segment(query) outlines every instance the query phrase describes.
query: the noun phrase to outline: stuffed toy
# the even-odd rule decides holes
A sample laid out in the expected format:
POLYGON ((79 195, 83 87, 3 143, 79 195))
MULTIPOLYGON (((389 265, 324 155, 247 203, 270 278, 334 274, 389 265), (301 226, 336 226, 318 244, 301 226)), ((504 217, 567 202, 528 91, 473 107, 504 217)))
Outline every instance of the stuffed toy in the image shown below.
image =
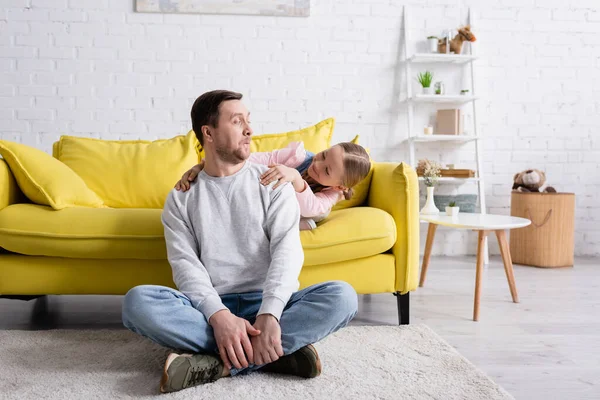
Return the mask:
MULTIPOLYGON (((450 52, 454 52, 456 54, 461 54, 463 43, 464 41, 475 42, 477 37, 471 32, 469 25, 463 27, 458 29, 458 34, 454 38, 449 41, 450 45, 450 52)), ((446 39, 444 38, 438 40, 438 53, 446 53, 446 39)))
MULTIPOLYGON (((524 192, 540 192, 540 188, 542 188, 546 182, 546 177, 544 172, 536 169, 530 169, 518 173, 514 175, 513 181, 513 185, 512 189, 517 191, 524 192)), ((556 190, 552 186, 548 186, 543 189, 543 192, 548 193, 556 193, 556 190)))

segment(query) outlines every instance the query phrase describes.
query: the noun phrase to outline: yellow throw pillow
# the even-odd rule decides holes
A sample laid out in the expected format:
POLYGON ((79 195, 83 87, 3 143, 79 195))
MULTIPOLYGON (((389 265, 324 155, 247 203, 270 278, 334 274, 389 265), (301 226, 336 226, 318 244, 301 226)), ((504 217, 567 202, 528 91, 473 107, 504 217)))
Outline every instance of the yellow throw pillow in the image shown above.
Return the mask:
MULTIPOLYGON (((359 206, 365 203, 368 195, 371 180, 373 172, 373 161, 371 158, 371 167, 367 176, 353 188, 353 195, 351 199, 347 200, 342 200, 332 207, 332 210, 339 210, 352 207, 359 206)), ((351 140, 351 143, 358 144, 359 135, 356 135, 354 139, 351 140)), ((370 151, 366 148, 367 152, 370 151)))
POLYGON ((103 207, 103 200, 87 186, 80 176, 66 165, 40 150, 18 143, 0 140, 0 153, 10 167, 19 187, 28 199, 37 204, 46 205, 58 210, 68 207, 82 206, 91 207, 103 207))
POLYGON ((284 148, 291 142, 303 142, 306 150, 315 153, 322 151, 329 148, 335 124, 334 118, 329 118, 312 126, 298 130, 276 134, 266 134, 254 136, 251 143, 251 152, 266 152, 284 148))
POLYGON ((173 138, 153 141, 142 140, 128 141, 114 141, 75 137, 63 136, 55 147, 55 156, 75 171, 104 201, 107 206, 118 208, 163 208, 167 195, 184 173, 198 162, 195 149, 196 139, 194 134, 191 130, 187 135, 181 135, 173 138))
MULTIPOLYGON (((251 152, 267 152, 285 148, 290 142, 303 142, 306 150, 316 153, 329 148, 335 124, 335 118, 329 118, 312 126, 297 130, 284 133, 270 134, 265 134, 253 136, 250 147, 251 152)), ((197 150, 200 159, 204 158, 204 152, 197 141, 197 150)))

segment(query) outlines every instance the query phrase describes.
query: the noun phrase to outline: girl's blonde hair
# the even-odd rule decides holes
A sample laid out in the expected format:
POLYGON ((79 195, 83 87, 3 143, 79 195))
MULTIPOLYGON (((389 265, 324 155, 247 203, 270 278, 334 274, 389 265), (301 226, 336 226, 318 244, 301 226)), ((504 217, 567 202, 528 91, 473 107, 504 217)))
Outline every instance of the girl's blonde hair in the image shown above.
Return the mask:
MULTIPOLYGON (((342 185, 349 189, 344 190, 344 196, 346 200, 352 199, 353 192, 352 188, 364 179, 369 173, 371 166, 371 162, 368 154, 362 146, 349 142, 343 142, 338 144, 343 149, 344 153, 343 159, 344 173, 342 179, 342 185)), ((306 170, 302 177, 310 184, 314 193, 316 193, 328 187, 319 184, 309 177, 306 170)))

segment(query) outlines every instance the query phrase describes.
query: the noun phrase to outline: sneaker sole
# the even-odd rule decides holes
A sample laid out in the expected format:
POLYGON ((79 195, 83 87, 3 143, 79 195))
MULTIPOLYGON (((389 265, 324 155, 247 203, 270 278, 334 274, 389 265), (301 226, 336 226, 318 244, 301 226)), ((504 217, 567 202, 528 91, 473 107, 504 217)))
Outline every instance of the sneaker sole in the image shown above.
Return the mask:
POLYGON ((322 366, 320 358, 318 353, 312 344, 311 344, 307 346, 312 352, 314 355, 316 359, 317 374, 314 376, 316 377, 320 375, 322 370, 322 366))
POLYGON ((160 383, 160 392, 163 393, 168 393, 165 389, 165 387, 167 383, 169 378, 167 370, 172 360, 178 357, 178 354, 174 353, 170 353, 166 361, 163 368, 163 372, 160 383))

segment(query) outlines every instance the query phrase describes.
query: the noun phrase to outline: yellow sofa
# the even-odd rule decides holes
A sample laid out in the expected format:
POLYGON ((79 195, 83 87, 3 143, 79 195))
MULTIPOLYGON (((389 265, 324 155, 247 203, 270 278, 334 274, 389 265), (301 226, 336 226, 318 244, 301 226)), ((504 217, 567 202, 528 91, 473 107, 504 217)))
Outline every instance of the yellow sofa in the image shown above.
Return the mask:
MULTIPOLYGON (((150 284, 174 286, 167 259, 159 208, 69 207, 57 210, 45 205, 34 204, 23 195, 5 159, 0 159, 0 295, 8 297, 71 294, 99 294, 122 295, 135 285, 150 284)), ((328 280, 343 280, 351 283, 359 294, 392 293, 397 295, 399 322, 406 325, 409 320, 409 292, 417 288, 419 250, 418 183, 415 171, 406 164, 373 162, 372 173, 363 184, 366 200, 359 206, 337 209, 314 230, 300 232, 305 255, 305 263, 300 277, 301 287, 328 280)))

